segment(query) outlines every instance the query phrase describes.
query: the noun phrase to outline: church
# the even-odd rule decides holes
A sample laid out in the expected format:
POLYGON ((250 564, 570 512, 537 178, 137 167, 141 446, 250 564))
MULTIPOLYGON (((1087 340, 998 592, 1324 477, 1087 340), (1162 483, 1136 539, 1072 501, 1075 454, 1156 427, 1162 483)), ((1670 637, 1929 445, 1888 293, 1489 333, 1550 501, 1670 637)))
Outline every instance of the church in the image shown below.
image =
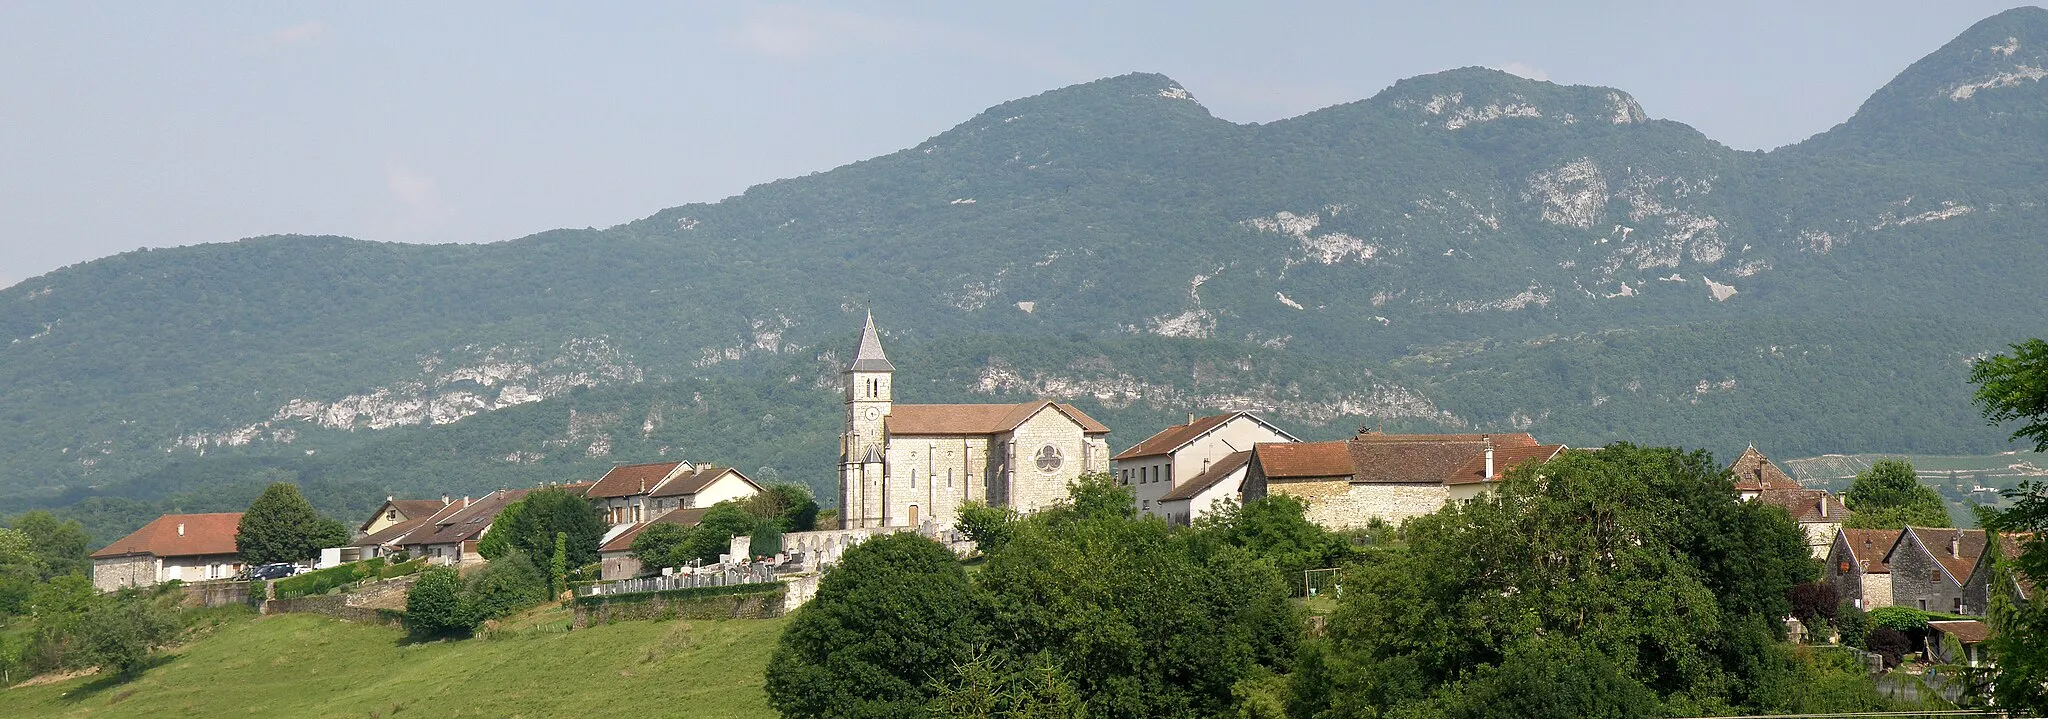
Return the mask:
POLYGON ((1028 513, 1065 499, 1069 482, 1085 472, 1107 472, 1111 463, 1106 440, 1110 429, 1071 405, 1045 400, 1014 404, 895 404, 892 395, 893 364, 886 358, 870 312, 854 356, 844 373, 846 421, 841 440, 840 514, 842 528, 952 526, 962 503, 976 501, 1028 513))

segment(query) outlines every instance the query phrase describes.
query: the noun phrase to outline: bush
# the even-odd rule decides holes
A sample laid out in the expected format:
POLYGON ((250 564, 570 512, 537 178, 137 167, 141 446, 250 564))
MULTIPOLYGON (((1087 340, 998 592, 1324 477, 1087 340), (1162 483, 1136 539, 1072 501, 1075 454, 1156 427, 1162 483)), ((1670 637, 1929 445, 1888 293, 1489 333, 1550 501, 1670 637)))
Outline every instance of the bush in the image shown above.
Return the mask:
POLYGON ((1926 612, 1906 607, 1890 606, 1873 609, 1868 615, 1873 627, 1880 627, 1898 632, 1925 631, 1928 626, 1929 616, 1926 612))
POLYGON ((179 628, 173 613, 150 596, 125 595, 95 607, 86 613, 80 625, 80 645, 85 657, 111 674, 131 675, 146 666, 156 649, 170 643, 179 628))
POLYGON ((432 567, 424 570, 407 595, 405 625, 414 636, 426 638, 466 634, 475 626, 465 606, 462 580, 457 571, 447 567, 432 567))
POLYGON ((1868 651, 1884 656, 1886 666, 1896 666, 1906 652, 1910 651, 1911 645, 1910 639, 1902 632, 1886 627, 1879 627, 1870 632, 1868 639, 1868 651))
POLYGON ((1865 611, 1851 603, 1844 602, 1838 609, 1834 623, 1840 635, 1840 641, 1842 645, 1862 648, 1866 648, 1868 635, 1872 628, 1870 617, 1865 611))
POLYGON ((994 552, 1007 542, 1014 532, 1015 513, 1005 508, 996 507, 977 501, 969 501, 959 508, 955 528, 975 543, 977 550, 984 553, 994 552))
POLYGON ((520 610, 546 601, 548 594, 548 579, 524 554, 515 551, 491 562, 469 580, 465 594, 466 614, 472 630, 486 621, 508 616, 520 610))
POLYGON ((334 589, 345 586, 375 575, 373 570, 359 562, 341 565, 277 580, 274 584, 277 598, 282 599, 323 595, 334 589))
MULTIPOLYGON (((428 562, 424 559, 409 561, 403 561, 385 566, 376 572, 376 577, 380 579, 389 579, 414 574, 424 569, 428 562)), ((401 553, 398 557, 404 557, 401 553)))

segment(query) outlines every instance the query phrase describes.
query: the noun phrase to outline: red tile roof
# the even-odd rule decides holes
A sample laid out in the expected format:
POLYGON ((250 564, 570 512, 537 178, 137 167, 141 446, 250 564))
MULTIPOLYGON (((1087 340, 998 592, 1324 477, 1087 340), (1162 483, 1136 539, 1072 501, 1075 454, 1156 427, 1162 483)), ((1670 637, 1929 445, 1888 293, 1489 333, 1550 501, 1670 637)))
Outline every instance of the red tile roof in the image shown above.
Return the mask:
POLYGON ((1207 432, 1244 413, 1228 413, 1200 418, 1186 424, 1174 425, 1163 430, 1114 456, 1112 460, 1124 460, 1142 457, 1168 454, 1207 432))
POLYGON ((1852 559, 1857 562, 1865 573, 1889 573, 1889 566, 1885 561, 1891 548, 1900 536, 1902 530, 1884 529, 1862 529, 1846 528, 1841 530, 1840 538, 1845 544, 1852 559))
POLYGON ((886 421, 887 431, 896 436, 994 434, 1011 431, 1047 406, 1055 408, 1081 426, 1085 434, 1101 434, 1110 432, 1108 428, 1071 405, 1043 400, 1011 405, 995 404, 894 404, 886 421))
POLYGON ((233 554, 238 553, 235 542, 241 513, 208 513, 204 514, 178 514, 164 515, 132 533, 91 554, 96 559, 135 555, 149 555, 163 557, 233 554))
POLYGON ((1986 641, 1994 635, 1992 628, 1984 622, 1977 620, 1950 620, 1946 621, 1928 621, 1928 627, 1952 636, 1960 642, 1966 644, 1978 644, 1986 641))
POLYGON ((1801 488, 1799 484, 1791 478, 1753 446, 1749 446, 1729 467, 1734 476, 1737 491, 1757 492, 1772 488, 1791 489, 1801 488))
POLYGON ((684 526, 696 526, 709 508, 691 508, 670 511, 651 521, 638 523, 617 535, 600 547, 600 552, 619 552, 630 551, 632 542, 646 528, 655 524, 678 524, 684 526))
POLYGON ((585 491, 585 496, 594 499, 621 497, 646 494, 683 463, 678 461, 615 466, 585 491))
POLYGON ((1798 523, 1839 523, 1849 516, 1850 512, 1841 501, 1824 490, 1810 489, 1783 489, 1774 487, 1760 491, 1758 501, 1784 508, 1798 523), (1821 510, 1823 500, 1827 503, 1825 516, 1821 510))
MULTIPOLYGON (((1914 535, 1921 547, 1953 577, 1958 584, 1968 583, 1975 564, 1987 545, 1984 530, 1909 527, 1905 530, 1914 535), (1954 555, 1949 552, 1951 539, 1956 540, 1958 552, 1954 555)), ((1886 561, 1892 563, 1888 554, 1886 561)))
POLYGON ((737 477, 757 491, 761 491, 760 486, 736 470, 728 467, 702 466, 694 472, 680 475, 664 484, 650 495, 654 497, 667 497, 696 494, 727 474, 737 477))
POLYGON ((1248 462, 1252 453, 1250 449, 1229 454, 1214 462, 1204 471, 1174 487, 1160 498, 1160 502, 1191 500, 1202 492, 1207 490, 1244 467, 1248 462))
MULTIPOLYGON (((1490 481, 1496 481, 1510 470, 1527 463, 1543 463, 1555 458, 1566 448, 1560 444, 1523 447, 1497 448, 1494 453, 1494 471, 1490 481)), ((1472 484, 1489 481, 1485 471, 1485 458, 1482 449, 1482 454, 1467 461, 1443 481, 1448 485, 1472 484)))
POLYGON ((1343 441, 1324 442, 1276 443, 1258 443, 1254 449, 1263 474, 1270 478, 1348 477, 1355 472, 1348 443, 1343 441))

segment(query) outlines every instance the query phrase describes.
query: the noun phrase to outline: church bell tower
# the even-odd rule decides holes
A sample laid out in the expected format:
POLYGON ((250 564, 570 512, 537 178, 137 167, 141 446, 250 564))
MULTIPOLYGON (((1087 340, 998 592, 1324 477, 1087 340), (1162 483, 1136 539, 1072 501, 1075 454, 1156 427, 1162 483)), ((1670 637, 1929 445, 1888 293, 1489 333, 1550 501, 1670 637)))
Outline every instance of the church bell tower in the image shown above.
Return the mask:
POLYGON ((883 351, 871 311, 867 317, 854 358, 843 373, 847 416, 842 442, 841 518, 843 528, 881 527, 886 499, 886 441, 884 422, 890 411, 893 367, 883 351))

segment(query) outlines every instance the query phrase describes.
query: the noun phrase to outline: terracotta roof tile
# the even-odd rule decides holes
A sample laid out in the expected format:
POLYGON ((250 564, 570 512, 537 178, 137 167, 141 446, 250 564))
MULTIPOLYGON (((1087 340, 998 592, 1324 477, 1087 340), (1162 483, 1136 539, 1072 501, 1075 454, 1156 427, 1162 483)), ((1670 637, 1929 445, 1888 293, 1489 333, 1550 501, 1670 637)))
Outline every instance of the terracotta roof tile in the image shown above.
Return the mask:
POLYGON ((1047 406, 1053 407, 1080 425, 1086 434, 1098 434, 1110 432, 1107 427, 1071 405, 1041 400, 1018 404, 901 404, 893 405, 886 421, 889 434, 898 436, 995 434, 1011 431, 1047 406))
POLYGON ((1207 432, 1244 413, 1228 413, 1195 419, 1191 423, 1174 425, 1163 430, 1114 456, 1112 460, 1124 460, 1133 458, 1168 454, 1207 432))
POLYGON ((595 499, 632 496, 645 494, 673 472, 683 463, 678 461, 615 466, 585 491, 585 497, 595 499))
POLYGON ((235 542, 241 513, 208 513, 204 514, 178 514, 164 515, 91 555, 95 559, 144 554, 162 557, 231 554, 238 553, 235 542))
POLYGON ((1850 512, 1841 501, 1824 490, 1810 489, 1783 489, 1774 487, 1760 491, 1757 500, 1785 509, 1798 523, 1840 523, 1849 516, 1850 512), (1827 502, 1825 516, 1821 509, 1823 501, 1827 502))
POLYGON ((1841 530, 1841 536, 1853 560, 1858 562, 1865 573, 1889 573, 1889 565, 1884 561, 1891 548, 1899 538, 1902 530, 1886 529, 1862 529, 1846 528, 1841 530))
MULTIPOLYGON (((1531 462, 1541 463, 1552 460, 1565 449, 1564 445, 1539 445, 1527 447, 1496 448, 1492 481, 1496 481, 1510 470, 1531 462)), ((1485 472, 1485 458, 1483 454, 1468 460, 1444 481, 1448 485, 1472 484, 1488 481, 1485 472)))
POLYGON ((1922 547, 1960 584, 1968 582, 1972 571, 1986 544, 1985 533, 1981 530, 1909 527, 1907 531, 1915 535, 1922 547), (1958 551, 1953 555, 1949 552, 1951 539, 1956 540, 1958 551))
POLYGON ((1270 478, 1347 477, 1355 473, 1348 443, 1343 441, 1282 443, 1260 443, 1255 445, 1254 451, 1264 475, 1270 478))
POLYGON ((632 542, 646 528, 655 524, 678 524, 684 526, 695 526, 701 522, 702 517, 710 508, 691 508, 670 511, 651 521, 638 523, 613 538, 600 547, 600 552, 619 552, 630 551, 632 542))
POLYGON ((1244 467, 1248 462, 1252 453, 1249 449, 1228 454, 1218 461, 1212 462, 1206 470, 1174 487, 1161 498, 1160 502, 1190 500, 1244 467))
POLYGON ((1931 621, 1927 623, 1928 627, 1949 635, 1966 644, 1976 644, 1984 642, 1991 638, 1994 634, 1990 626, 1980 620, 1951 620, 1947 621, 1931 621))
POLYGON ((364 547, 398 545, 408 535, 424 526, 432 526, 428 524, 430 517, 420 517, 413 519, 408 519, 352 542, 350 546, 364 547))
POLYGON ((1454 440, 1450 441, 1350 442, 1350 453, 1357 470, 1352 479, 1356 483, 1443 483, 1455 475, 1458 469, 1474 458, 1482 458, 1487 445, 1485 440, 1454 440))
POLYGON ((452 544, 477 539, 509 504, 522 498, 532 490, 526 489, 495 491, 452 512, 444 511, 433 520, 434 527, 424 527, 404 539, 404 546, 452 544))
POLYGON ((738 477, 742 481, 751 486, 758 492, 762 488, 737 470, 728 467, 702 466, 692 473, 680 475, 664 484, 649 496, 658 497, 667 497, 694 494, 701 491, 720 478, 728 474, 738 477))
POLYGON ((1801 486, 1753 446, 1749 446, 1730 466, 1730 470, 1733 474, 1737 491, 1756 492, 1771 488, 1796 489, 1801 486))

